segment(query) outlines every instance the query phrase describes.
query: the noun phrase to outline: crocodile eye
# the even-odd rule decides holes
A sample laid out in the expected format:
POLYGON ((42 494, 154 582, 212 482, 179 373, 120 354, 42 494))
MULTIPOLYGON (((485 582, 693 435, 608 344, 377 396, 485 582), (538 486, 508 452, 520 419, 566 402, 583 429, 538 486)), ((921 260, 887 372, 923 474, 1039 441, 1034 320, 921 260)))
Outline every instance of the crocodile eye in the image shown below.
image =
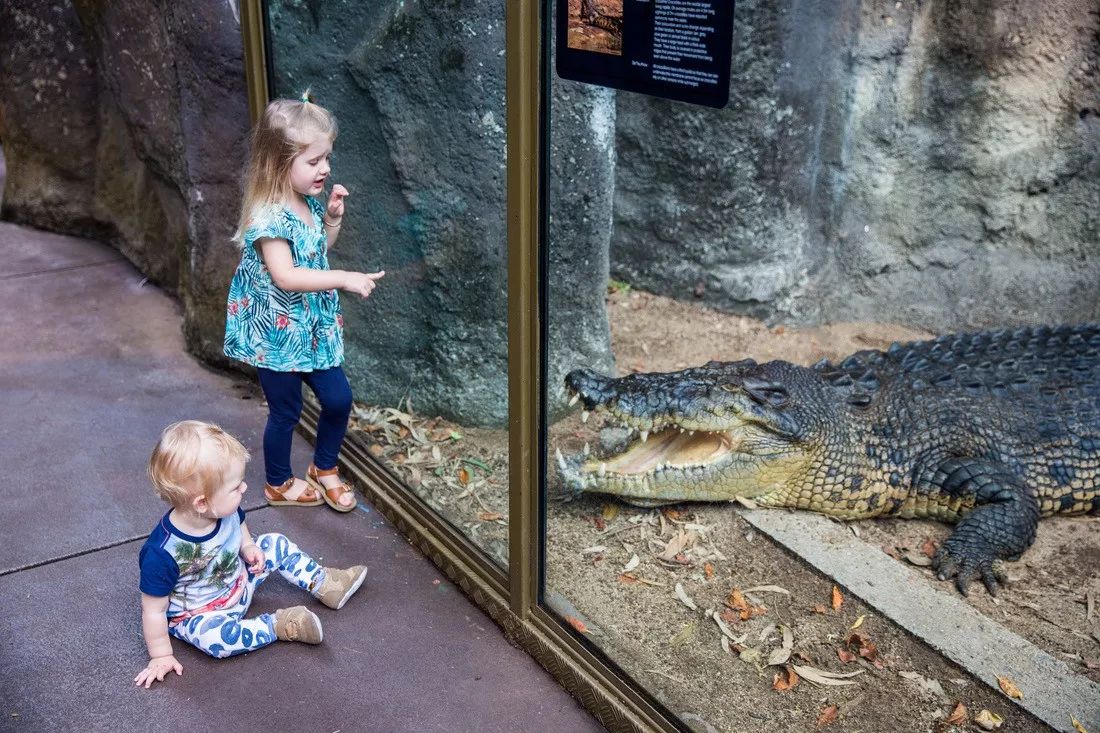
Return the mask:
POLYGON ((756 402, 774 407, 780 407, 788 402, 788 393, 786 387, 782 384, 749 378, 743 378, 742 383, 742 389, 756 402))

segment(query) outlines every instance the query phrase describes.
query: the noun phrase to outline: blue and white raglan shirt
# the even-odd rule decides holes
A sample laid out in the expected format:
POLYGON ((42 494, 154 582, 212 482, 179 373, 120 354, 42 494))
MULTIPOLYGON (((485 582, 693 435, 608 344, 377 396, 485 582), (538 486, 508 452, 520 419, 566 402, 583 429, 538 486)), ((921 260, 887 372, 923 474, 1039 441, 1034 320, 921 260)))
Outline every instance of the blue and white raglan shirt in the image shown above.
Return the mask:
POLYGON ((233 515, 219 519, 211 532, 201 537, 186 534, 170 522, 169 513, 164 515, 142 547, 139 554, 141 592, 158 597, 171 596, 166 614, 171 625, 196 615, 226 607, 229 601, 238 599, 247 579, 247 568, 239 556, 242 539, 241 526, 246 514, 239 508, 233 515))

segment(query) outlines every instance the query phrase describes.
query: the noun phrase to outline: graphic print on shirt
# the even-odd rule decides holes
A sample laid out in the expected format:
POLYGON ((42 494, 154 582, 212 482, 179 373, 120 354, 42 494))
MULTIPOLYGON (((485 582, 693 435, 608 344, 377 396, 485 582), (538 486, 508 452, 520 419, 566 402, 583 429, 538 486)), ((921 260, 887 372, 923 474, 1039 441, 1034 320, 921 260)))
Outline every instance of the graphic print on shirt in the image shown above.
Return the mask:
POLYGON ((228 594, 231 584, 240 573, 237 556, 221 547, 214 547, 208 552, 204 554, 202 544, 180 541, 173 547, 173 556, 180 570, 180 580, 172 595, 173 601, 183 607, 191 607, 197 602, 199 597, 219 596, 228 594))
POLYGON ((227 305, 224 353, 231 358, 256 366, 277 371, 312 371, 332 368, 343 363, 343 320, 336 290, 309 292, 285 291, 274 284, 254 242, 265 238, 286 240, 290 246, 294 267, 327 271, 327 235, 322 224, 324 211, 322 203, 307 197, 313 225, 286 209, 267 212, 250 223, 243 235, 241 260, 231 282, 227 305))

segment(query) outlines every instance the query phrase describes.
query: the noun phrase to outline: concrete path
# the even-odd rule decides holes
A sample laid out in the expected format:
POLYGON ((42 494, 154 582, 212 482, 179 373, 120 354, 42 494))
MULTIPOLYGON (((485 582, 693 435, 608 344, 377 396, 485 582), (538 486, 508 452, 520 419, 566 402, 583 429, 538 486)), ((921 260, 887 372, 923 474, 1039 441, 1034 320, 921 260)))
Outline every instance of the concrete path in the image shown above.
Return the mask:
MULTIPOLYGON (((6 479, 0 506, 0 731, 129 731, 205 729, 296 731, 595 731, 603 729, 527 655, 507 643, 496 626, 367 504, 344 516, 321 506, 313 509, 269 508, 263 500, 261 442, 265 411, 252 383, 205 369, 185 352, 176 303, 144 280, 117 252, 103 245, 0 223, 0 459, 6 479), (216 661, 179 642, 173 643, 185 673, 149 690, 134 688, 132 679, 148 661, 140 631, 136 552, 166 507, 153 493, 144 472, 148 455, 162 427, 183 417, 211 420, 236 434, 253 453, 244 505, 252 532, 281 530, 325 563, 340 567, 364 561, 371 569, 364 589, 339 613, 324 608, 272 577, 258 592, 254 613, 306 602, 315 607, 325 626, 325 643, 317 647, 283 643, 240 657, 216 661)), ((296 438, 294 465, 303 470, 309 459, 309 446, 296 438)))

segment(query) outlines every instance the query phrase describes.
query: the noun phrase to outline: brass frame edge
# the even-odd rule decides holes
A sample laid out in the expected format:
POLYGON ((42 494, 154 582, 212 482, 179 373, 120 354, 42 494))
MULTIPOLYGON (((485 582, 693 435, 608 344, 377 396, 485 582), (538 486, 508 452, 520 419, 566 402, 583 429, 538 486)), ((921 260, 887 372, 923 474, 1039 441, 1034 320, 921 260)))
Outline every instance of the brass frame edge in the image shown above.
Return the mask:
POLYGON ((250 125, 254 125, 261 115, 268 102, 269 94, 267 74, 266 51, 264 36, 263 0, 240 0, 239 7, 246 89, 250 115, 250 125))
POLYGON ((537 607, 541 554, 535 544, 539 535, 540 512, 538 507, 540 403, 539 277, 540 89, 541 3, 509 0, 505 8, 507 234, 508 238, 508 337, 509 481, 509 569, 511 611, 525 621, 530 609, 537 607))
MULTIPOLYGON (((339 464, 347 479, 354 484, 380 513, 500 627, 506 638, 529 654, 609 731, 629 733, 678 730, 643 701, 631 687, 573 636, 551 613, 535 606, 523 618, 512 611, 510 600, 510 589, 504 572, 453 526, 433 512, 403 484, 396 480, 366 449, 353 434, 344 440, 339 464)), ((307 394, 298 430, 311 442, 315 441, 319 406, 312 395, 307 394)))

